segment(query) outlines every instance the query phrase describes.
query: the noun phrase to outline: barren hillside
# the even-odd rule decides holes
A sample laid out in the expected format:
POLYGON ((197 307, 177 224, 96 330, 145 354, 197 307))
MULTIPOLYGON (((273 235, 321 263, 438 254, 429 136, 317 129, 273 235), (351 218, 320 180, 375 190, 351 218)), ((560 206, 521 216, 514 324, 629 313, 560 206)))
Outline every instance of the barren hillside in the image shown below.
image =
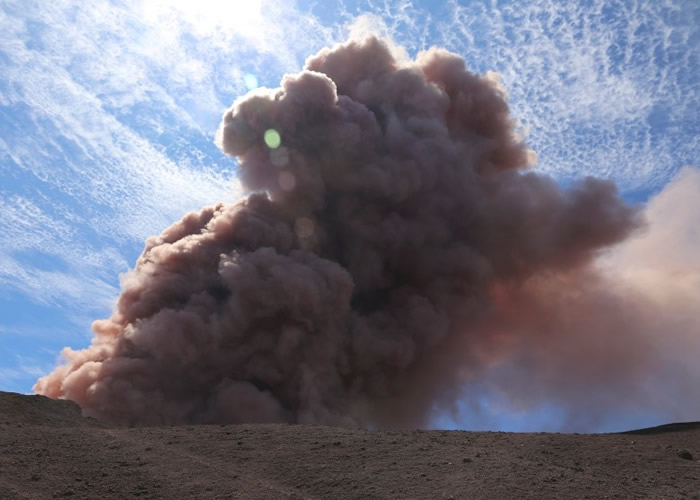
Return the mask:
POLYGON ((109 426, 81 416, 79 408, 70 402, 0 392, 0 498, 106 498, 359 499, 590 498, 700 498, 700 423, 678 424, 624 434, 595 435, 446 431, 375 432, 329 427, 292 425, 217 425, 127 428, 109 426))

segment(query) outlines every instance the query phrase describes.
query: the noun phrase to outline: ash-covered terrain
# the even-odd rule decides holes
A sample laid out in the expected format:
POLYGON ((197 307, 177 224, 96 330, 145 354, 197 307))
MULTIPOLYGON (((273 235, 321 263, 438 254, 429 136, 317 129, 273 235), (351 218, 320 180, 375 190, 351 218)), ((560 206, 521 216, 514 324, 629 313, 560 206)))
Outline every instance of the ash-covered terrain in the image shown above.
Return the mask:
POLYGON ((447 431, 370 431, 327 426, 272 424, 240 425, 192 425, 137 427, 111 426, 82 416, 79 408, 71 402, 0 392, 0 499, 102 498, 299 499, 354 499, 605 498, 700 499, 700 422, 677 424, 619 434, 562 434, 447 431))

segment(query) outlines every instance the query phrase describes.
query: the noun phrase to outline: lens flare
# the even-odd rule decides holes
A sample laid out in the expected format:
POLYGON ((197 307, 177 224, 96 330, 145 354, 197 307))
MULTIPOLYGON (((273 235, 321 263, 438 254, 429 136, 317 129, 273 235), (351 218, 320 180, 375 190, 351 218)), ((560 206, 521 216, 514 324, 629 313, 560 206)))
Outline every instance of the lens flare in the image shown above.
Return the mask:
POLYGON ((250 73, 247 73, 244 77, 244 81, 246 88, 250 91, 255 89, 259 86, 258 84, 258 80, 256 76, 250 73))
POLYGON ((286 147, 280 147, 276 149, 273 149, 270 153, 270 160, 272 164, 279 168, 285 167, 289 161, 289 153, 286 147))
POLYGON ((315 228, 314 222, 310 218, 306 217, 301 217, 296 220, 295 225, 295 231, 298 237, 302 239, 309 238, 314 234, 315 228))
POLYGON ((267 129, 264 134, 264 139, 265 143, 270 149, 274 149, 278 148, 281 144, 281 138, 279 133, 274 129, 267 129))
POLYGON ((278 178, 278 182, 281 188, 285 191, 289 191, 293 190, 296 184, 296 180, 295 176, 291 173, 287 171, 282 171, 278 178))

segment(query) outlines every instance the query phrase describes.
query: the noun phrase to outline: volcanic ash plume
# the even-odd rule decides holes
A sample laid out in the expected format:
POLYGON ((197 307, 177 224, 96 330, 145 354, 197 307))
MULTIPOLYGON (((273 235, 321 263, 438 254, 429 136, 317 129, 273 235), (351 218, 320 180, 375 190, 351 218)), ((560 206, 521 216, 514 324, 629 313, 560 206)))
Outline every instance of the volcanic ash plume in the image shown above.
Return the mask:
POLYGON ((133 271, 125 275, 116 311, 109 319, 94 322, 94 343, 83 351, 64 350, 67 363, 36 383, 37 393, 77 401, 88 414, 111 421, 151 424, 193 422, 293 422, 380 427, 421 426, 461 397, 463 388, 496 365, 512 367, 514 385, 531 373, 538 390, 522 388, 529 398, 549 395, 565 404, 579 399, 601 404, 634 387, 641 373, 650 368, 652 349, 635 333, 636 309, 609 290, 592 263, 602 249, 623 240, 641 224, 639 211, 619 199, 613 184, 588 177, 564 191, 550 178, 526 170, 532 154, 517 137, 498 78, 471 74, 460 57, 436 48, 420 54, 414 62, 398 63, 386 42, 371 38, 324 50, 309 59, 303 72, 285 76, 279 89, 252 91, 225 112, 216 138, 221 150, 239 160, 241 181, 252 194, 233 205, 218 204, 187 215, 156 237, 150 238, 133 271))

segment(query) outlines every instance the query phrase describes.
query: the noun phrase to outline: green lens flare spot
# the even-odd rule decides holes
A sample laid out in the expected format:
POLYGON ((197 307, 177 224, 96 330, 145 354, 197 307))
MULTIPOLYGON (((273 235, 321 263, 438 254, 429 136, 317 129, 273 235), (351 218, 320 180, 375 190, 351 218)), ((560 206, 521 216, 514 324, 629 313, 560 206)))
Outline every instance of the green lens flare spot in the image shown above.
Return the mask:
POLYGON ((246 86, 249 91, 252 90, 256 89, 258 86, 258 81, 255 75, 249 73, 244 76, 244 82, 246 86))
POLYGON ((279 133, 274 129, 267 129, 264 134, 264 141, 267 146, 271 149, 275 149, 279 147, 281 143, 281 138, 279 133))

